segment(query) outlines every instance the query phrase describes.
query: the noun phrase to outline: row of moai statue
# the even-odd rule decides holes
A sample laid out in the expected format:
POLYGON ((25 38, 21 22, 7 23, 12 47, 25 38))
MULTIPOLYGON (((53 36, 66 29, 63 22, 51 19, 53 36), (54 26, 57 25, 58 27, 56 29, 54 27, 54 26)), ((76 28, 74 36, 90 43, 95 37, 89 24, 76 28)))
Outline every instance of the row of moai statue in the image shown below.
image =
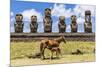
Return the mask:
MULTIPOLYGON (((45 33, 49 33, 52 32, 52 21, 53 23, 51 16, 51 9, 47 8, 46 7, 45 11, 44 15, 45 14, 43 21, 44 25, 44 31, 45 33)), ((85 18, 84 27, 84 31, 87 33, 91 33, 92 31, 91 17, 91 12, 92 11, 88 10, 86 11, 85 12, 85 18)), ((23 18, 22 14, 16 14, 16 18, 15 16, 16 21, 14 25, 15 27, 15 32, 18 33, 22 33, 23 32, 23 28, 24 24, 22 20, 23 20, 23 18)), ((30 27, 31 33, 36 33, 38 28, 37 17, 38 16, 33 15, 31 16, 31 20, 30 27)), ((59 33, 63 33, 66 32, 66 28, 65 17, 64 16, 60 16, 59 19, 58 27, 59 29, 59 33)), ((77 20, 76 22, 77 18, 75 15, 72 15, 71 18, 71 32, 77 32, 78 25, 77 24, 77 20)))

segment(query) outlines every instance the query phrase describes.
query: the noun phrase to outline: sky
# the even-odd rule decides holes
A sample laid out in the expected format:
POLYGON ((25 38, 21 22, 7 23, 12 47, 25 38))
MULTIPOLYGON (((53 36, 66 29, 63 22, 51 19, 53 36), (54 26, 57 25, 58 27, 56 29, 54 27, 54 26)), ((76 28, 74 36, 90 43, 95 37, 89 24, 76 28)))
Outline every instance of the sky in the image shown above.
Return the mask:
POLYGON ((65 20, 66 26, 67 24, 66 31, 67 32, 71 32, 71 26, 70 28, 71 20, 71 15, 75 15, 77 16, 78 32, 84 32, 84 24, 85 20, 84 18, 85 14, 83 13, 87 10, 90 10, 91 12, 91 16, 92 20, 91 18, 92 26, 92 31, 95 32, 95 24, 96 26, 95 17, 95 11, 96 9, 94 5, 88 5, 72 4, 56 3, 39 2, 24 0, 20 0, 22 1, 18 0, 11 0, 10 3, 11 1, 10 5, 11 3, 10 8, 10 16, 11 20, 10 21, 10 28, 11 32, 14 32, 14 29, 15 17, 17 13, 21 13, 23 16, 24 29, 23 32, 30 32, 30 24, 29 26, 30 22, 30 18, 32 15, 36 15, 38 20, 37 19, 38 25, 38 30, 37 30, 39 33, 44 32, 43 20, 44 16, 44 12, 45 8, 50 8, 52 10, 51 14, 53 15, 51 16, 53 20, 52 27, 52 32, 58 32, 58 26, 59 16, 65 16, 66 19, 65 20))

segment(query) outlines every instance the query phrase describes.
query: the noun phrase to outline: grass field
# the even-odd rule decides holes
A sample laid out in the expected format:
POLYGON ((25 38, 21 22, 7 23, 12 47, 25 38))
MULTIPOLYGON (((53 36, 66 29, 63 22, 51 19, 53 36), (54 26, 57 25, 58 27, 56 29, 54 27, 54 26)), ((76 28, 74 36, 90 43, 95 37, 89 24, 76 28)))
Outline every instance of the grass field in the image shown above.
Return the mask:
MULTIPOLYGON (((52 60, 52 62, 49 60, 45 60, 43 61, 39 59, 30 59, 25 56, 28 55, 32 55, 38 52, 39 52, 39 47, 40 41, 34 41, 30 42, 11 42, 11 64, 14 65, 24 65, 39 64, 46 64, 57 63, 61 63, 74 62, 78 62, 91 61, 95 61, 95 54, 93 53, 95 46, 95 42, 89 42, 75 41, 66 41, 66 44, 62 43, 61 42, 60 46, 62 53, 63 57, 60 59, 56 60, 52 60), (81 55, 72 55, 69 53, 74 52, 77 50, 75 49, 79 49, 85 54, 81 55), (36 60, 40 62, 37 63, 35 62, 36 60)), ((47 57, 49 57, 50 54, 48 53, 50 53, 49 50, 46 50, 45 55, 47 57)))

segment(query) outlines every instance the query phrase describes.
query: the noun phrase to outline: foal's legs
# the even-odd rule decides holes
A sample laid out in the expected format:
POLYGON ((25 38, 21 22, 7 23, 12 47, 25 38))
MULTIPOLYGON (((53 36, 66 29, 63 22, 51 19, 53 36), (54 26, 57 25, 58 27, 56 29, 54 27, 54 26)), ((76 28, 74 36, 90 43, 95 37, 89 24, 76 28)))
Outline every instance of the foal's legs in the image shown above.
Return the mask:
POLYGON ((58 50, 56 50, 56 57, 58 58, 59 57, 58 50))
POLYGON ((60 54, 62 56, 60 48, 59 47, 56 51, 56 56, 58 59, 60 54))

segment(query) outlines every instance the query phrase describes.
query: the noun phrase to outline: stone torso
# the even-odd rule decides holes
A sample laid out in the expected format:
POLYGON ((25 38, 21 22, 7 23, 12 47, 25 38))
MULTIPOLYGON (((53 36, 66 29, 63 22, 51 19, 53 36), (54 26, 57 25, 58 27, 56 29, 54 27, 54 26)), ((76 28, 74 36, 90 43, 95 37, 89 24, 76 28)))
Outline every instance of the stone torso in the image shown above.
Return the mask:
POLYGON ((51 31, 52 25, 52 21, 51 17, 46 17, 42 20, 44 21, 44 25, 45 31, 51 31))

